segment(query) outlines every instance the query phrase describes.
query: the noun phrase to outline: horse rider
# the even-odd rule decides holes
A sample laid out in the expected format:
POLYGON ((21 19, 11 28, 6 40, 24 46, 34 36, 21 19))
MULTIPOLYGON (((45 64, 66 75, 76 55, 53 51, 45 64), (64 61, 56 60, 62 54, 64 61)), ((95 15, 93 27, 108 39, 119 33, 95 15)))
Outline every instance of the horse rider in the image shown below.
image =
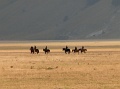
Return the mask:
POLYGON ((47 50, 47 46, 46 45, 45 50, 47 50))
POLYGON ((34 46, 34 51, 36 48, 36 46, 34 46))
POLYGON ((66 46, 66 49, 68 49, 68 46, 66 46))
POLYGON ((84 46, 82 46, 82 49, 84 49, 84 46))
POLYGON ((77 50, 77 47, 75 47, 75 50, 77 50))

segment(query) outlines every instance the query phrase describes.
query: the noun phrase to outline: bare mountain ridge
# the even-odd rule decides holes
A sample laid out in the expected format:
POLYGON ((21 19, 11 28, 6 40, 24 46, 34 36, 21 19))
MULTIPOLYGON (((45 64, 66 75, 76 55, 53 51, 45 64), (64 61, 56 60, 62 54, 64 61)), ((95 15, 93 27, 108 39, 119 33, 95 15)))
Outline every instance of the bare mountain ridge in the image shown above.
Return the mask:
POLYGON ((120 0, 1 0, 0 3, 0 40, 58 40, 85 39, 119 39, 120 37, 119 33, 120 31, 120 24, 119 26, 120 20, 120 0))

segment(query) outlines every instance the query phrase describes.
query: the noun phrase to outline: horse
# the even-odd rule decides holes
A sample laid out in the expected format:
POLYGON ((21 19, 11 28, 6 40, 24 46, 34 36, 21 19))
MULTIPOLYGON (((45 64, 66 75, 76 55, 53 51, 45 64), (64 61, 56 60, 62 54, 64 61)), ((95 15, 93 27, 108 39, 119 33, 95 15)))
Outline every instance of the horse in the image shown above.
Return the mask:
POLYGON ((82 52, 86 53, 87 49, 81 49, 83 48, 80 49, 81 53, 84 53, 82 52))
POLYGON ((31 54, 34 54, 34 49, 31 45, 31 49, 30 47, 31 54))
POLYGON ((63 48, 63 52, 64 50, 67 55, 67 53, 70 54, 70 49, 63 48))
POLYGON ((39 49, 34 49, 34 51, 38 54, 39 53, 39 49))
POLYGON ((44 54, 48 53, 46 54, 50 53, 50 49, 44 49, 42 50, 46 53, 44 54))
POLYGON ((77 50, 73 49, 72 48, 72 52, 77 53, 78 51, 78 55, 80 50, 81 49, 75 49, 77 50))

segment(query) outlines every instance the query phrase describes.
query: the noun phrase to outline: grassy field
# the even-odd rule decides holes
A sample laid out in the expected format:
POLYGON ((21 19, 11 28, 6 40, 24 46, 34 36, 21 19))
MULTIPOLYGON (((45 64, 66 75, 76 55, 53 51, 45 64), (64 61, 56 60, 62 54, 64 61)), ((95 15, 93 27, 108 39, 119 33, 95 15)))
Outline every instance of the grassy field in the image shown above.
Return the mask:
POLYGON ((120 89, 120 41, 94 41, 90 42, 90 41, 75 42, 70 41, 72 42, 1 42, 0 45, 0 89, 120 89), (70 49, 72 49, 76 46, 81 49, 81 46, 86 46, 84 47, 88 49, 87 53, 79 54, 76 53, 66 54, 61 49, 67 45, 70 49), (39 50, 40 48, 40 53, 38 54, 30 54, 30 46, 34 46, 35 44, 39 50), (51 53, 46 55, 47 54, 44 54, 42 50, 46 45, 51 49, 51 53))

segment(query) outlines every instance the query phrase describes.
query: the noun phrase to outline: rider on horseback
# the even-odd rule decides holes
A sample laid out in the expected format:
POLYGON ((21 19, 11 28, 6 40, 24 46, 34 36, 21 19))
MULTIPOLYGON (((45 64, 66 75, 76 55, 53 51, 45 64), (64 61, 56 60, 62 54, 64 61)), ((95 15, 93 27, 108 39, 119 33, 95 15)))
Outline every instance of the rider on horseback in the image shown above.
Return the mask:
POLYGON ((36 46, 34 46, 34 51, 36 48, 36 46))
POLYGON ((84 49, 84 46, 82 46, 82 49, 84 49))
POLYGON ((75 47, 75 52, 77 49, 77 47, 75 47))
POLYGON ((49 50, 47 47, 46 45, 45 49, 42 50, 46 53, 45 54, 50 52, 50 48, 49 50))
POLYGON ((66 46, 66 49, 68 49, 68 46, 66 46))
POLYGON ((47 50, 47 46, 46 45, 45 50, 47 50))

